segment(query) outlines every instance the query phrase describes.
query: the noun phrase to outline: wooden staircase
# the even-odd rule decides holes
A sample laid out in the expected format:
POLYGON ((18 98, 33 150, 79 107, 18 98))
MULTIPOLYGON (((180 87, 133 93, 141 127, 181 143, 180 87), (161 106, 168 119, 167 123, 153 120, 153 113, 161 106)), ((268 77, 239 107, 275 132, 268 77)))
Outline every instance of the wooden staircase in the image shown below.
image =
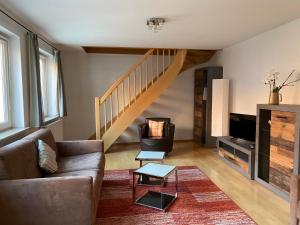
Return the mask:
POLYGON ((104 142, 104 151, 106 151, 128 127, 143 111, 147 109, 173 81, 181 72, 195 65, 208 61, 214 53, 216 51, 204 50, 203 54, 199 57, 196 52, 188 53, 188 50, 164 49, 149 49, 146 54, 123 75, 119 79, 115 81, 102 97, 95 97, 95 110, 96 132, 96 139, 102 139, 104 142))

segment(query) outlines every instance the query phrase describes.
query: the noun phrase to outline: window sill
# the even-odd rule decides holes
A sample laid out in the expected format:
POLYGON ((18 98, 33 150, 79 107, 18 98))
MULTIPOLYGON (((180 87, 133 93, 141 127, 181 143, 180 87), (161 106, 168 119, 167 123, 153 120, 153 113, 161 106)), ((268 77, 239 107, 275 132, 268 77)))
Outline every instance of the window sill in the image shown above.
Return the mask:
POLYGON ((61 118, 57 115, 55 116, 49 116, 44 118, 45 122, 44 122, 47 127, 49 124, 50 124, 60 120, 61 118))
POLYGON ((13 136, 21 133, 29 129, 30 128, 10 128, 12 129, 5 130, 0 132, 0 140, 1 140, 12 137, 13 136))
POLYGON ((30 132, 33 129, 32 128, 27 128, 29 127, 25 128, 13 128, 6 130, 0 132, 0 147, 1 147, 14 141, 21 138, 30 132))

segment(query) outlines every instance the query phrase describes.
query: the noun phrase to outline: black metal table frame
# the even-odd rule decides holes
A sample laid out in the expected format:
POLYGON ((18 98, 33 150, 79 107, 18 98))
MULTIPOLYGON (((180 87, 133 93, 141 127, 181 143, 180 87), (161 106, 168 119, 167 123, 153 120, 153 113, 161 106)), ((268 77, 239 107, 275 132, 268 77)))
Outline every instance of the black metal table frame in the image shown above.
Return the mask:
POLYGON ((178 174, 177 169, 175 166, 174 170, 171 171, 163 177, 153 176, 155 175, 141 173, 135 172, 133 172, 132 179, 133 179, 132 190, 132 197, 133 203, 160 210, 164 212, 168 209, 171 204, 177 199, 178 193, 178 174), (165 185, 165 183, 168 178, 173 172, 175 176, 175 188, 176 192, 175 195, 173 195, 161 192, 156 192, 159 193, 162 195, 166 194, 174 197, 173 199, 166 207, 162 208, 155 207, 143 204, 138 203, 138 201, 146 195, 149 191, 148 192, 137 199, 135 199, 136 197, 136 188, 137 186, 141 186, 142 184, 136 184, 135 180, 136 180, 135 176, 138 176, 145 175, 162 181, 160 185, 143 185, 144 186, 157 186, 164 187, 165 185))

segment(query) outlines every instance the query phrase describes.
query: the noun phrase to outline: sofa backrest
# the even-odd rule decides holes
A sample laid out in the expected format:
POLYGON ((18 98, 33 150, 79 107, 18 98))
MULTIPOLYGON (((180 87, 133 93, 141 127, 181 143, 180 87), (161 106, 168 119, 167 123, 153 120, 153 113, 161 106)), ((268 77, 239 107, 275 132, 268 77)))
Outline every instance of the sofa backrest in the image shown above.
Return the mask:
POLYGON ((13 179, 25 179, 42 177, 42 172, 38 165, 38 153, 34 142, 22 139, 0 148, 0 180, 13 179))
POLYGON ((24 137, 23 139, 32 141, 36 143, 38 139, 42 140, 43 141, 49 145, 55 152, 57 152, 57 148, 55 140, 52 133, 49 129, 43 128, 44 129, 39 129, 39 130, 32 133, 24 137))

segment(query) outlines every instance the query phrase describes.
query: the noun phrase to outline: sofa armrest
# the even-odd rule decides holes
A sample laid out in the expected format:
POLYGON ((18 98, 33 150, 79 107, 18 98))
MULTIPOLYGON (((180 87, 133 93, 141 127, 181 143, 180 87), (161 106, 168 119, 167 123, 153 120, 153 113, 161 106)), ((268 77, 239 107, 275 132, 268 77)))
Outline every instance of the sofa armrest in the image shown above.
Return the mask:
POLYGON ((85 154, 93 153, 98 152, 103 152, 103 141, 101 140, 79 140, 77 141, 66 141, 56 142, 59 156, 71 156, 85 154))
POLYGON ((298 175, 293 174, 291 175, 290 186, 290 224, 293 225, 298 225, 298 221, 299 221, 297 213, 298 209, 298 204, 300 197, 300 189, 299 191, 300 185, 300 176, 298 175))
POLYGON ((149 137, 148 136, 148 128, 149 130, 148 125, 147 123, 142 123, 144 124, 140 124, 138 127, 139 131, 139 135, 140 139, 145 138, 149 137))
POLYGON ((0 224, 21 225, 76 225, 88 225, 92 224, 93 218, 92 181, 92 177, 79 177, 39 178, 35 179, 9 180, 0 181, 0 224))

